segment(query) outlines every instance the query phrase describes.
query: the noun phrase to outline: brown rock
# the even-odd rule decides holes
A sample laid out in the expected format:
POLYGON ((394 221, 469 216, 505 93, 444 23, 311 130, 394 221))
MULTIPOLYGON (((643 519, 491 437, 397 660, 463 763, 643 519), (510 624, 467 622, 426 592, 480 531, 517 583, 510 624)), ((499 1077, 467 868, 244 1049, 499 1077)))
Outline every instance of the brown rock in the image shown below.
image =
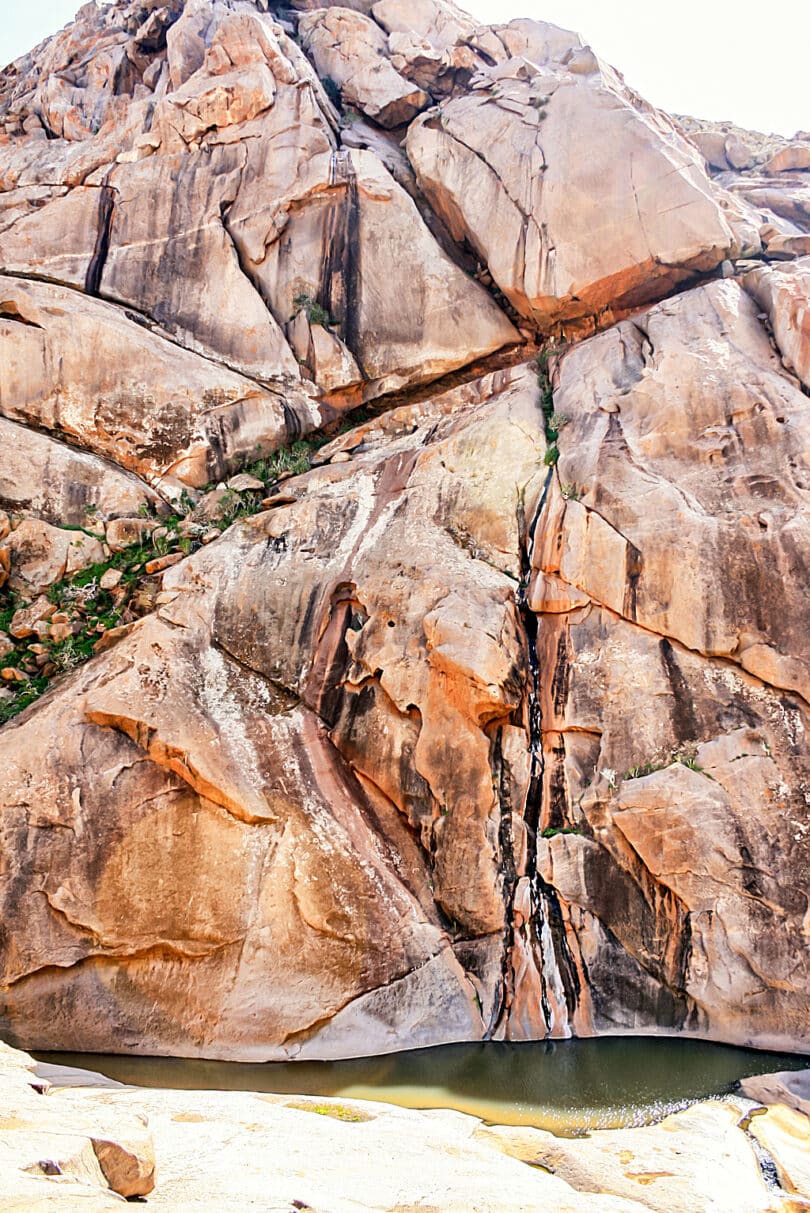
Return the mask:
POLYGON ((766 173, 776 174, 786 172, 806 170, 810 169, 810 144, 792 144, 782 150, 772 157, 763 167, 766 173))
POLYGON ((23 639, 35 634, 35 626, 38 622, 50 619, 56 611, 56 607, 46 596, 40 596, 28 605, 17 610, 12 618, 9 628, 10 634, 17 639, 23 639))
POLYGON ((25 673, 19 669, 14 667, 5 667, 0 670, 0 677, 6 682, 23 682, 27 681, 27 677, 25 673))
POLYGON ((162 571, 180 562, 184 557, 183 552, 177 552, 168 554, 148 561, 143 568, 148 576, 162 571))
POLYGON ((130 1130, 126 1136, 106 1137, 95 1135, 91 1138, 93 1149, 104 1177, 111 1189, 127 1199, 138 1196, 148 1196, 155 1187, 155 1158, 152 1137, 146 1126, 146 1118, 142 1132, 130 1130))
POLYGON ((2 661, 9 656, 9 654, 15 651, 15 647, 13 642, 5 632, 0 631, 0 661, 2 661))

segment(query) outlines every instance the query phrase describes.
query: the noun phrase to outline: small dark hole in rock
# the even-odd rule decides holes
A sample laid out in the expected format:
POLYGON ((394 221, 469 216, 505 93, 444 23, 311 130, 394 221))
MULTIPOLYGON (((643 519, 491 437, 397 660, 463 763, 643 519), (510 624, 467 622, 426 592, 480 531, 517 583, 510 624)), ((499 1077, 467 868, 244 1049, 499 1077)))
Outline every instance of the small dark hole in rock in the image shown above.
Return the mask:
POLYGON ((388 623, 388 627, 391 628, 395 627, 395 621, 389 619, 388 623))

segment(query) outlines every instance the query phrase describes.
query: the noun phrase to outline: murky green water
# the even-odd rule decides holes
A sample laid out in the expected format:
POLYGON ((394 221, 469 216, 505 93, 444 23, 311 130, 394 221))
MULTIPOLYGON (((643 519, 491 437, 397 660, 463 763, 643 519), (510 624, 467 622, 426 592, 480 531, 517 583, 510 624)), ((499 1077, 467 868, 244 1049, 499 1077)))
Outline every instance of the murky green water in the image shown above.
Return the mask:
POLYGON ((810 1058, 748 1050, 686 1039, 616 1037, 588 1040, 509 1043, 462 1044, 346 1061, 249 1064, 163 1058, 54 1053, 36 1055, 43 1060, 93 1070, 127 1084, 164 1088, 238 1090, 379 1100, 413 1108, 455 1108, 494 1123, 537 1126, 566 1135, 592 1128, 648 1123, 697 1099, 729 1093, 743 1076, 810 1066, 810 1058))

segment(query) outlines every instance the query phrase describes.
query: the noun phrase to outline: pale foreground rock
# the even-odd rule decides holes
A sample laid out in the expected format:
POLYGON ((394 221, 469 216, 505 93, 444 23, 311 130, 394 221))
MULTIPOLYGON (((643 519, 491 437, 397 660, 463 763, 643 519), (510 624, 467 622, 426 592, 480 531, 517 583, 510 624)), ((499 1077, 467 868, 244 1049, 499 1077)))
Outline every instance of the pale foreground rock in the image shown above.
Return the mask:
POLYGON ((38 1210, 54 1204, 91 1211, 119 1207, 112 1194, 132 1198, 148 1195, 155 1188, 155 1154, 146 1116, 135 1107, 104 1105, 67 1092, 54 1099, 47 1094, 49 1083, 34 1076, 34 1060, 0 1043, 0 1085, 4 1113, 0 1121, 0 1207, 4 1210, 38 1210))
POLYGON ((741 1087, 746 1096, 767 1106, 767 1113, 754 1115, 750 1124, 750 1130, 774 1162, 780 1184, 788 1192, 795 1192, 810 1200, 810 1070, 760 1075, 742 1080, 741 1087))
MULTIPOLYGON (((99 1210, 118 1207, 98 1170, 71 1154, 72 1170, 57 1177, 26 1169, 26 1160, 52 1143, 49 1126, 115 1126, 107 1141, 121 1159, 136 1158, 141 1168, 140 1191, 147 1192, 150 1207, 184 1213, 205 1204, 223 1210, 307 1208, 332 1213, 392 1213, 427 1208, 449 1213, 511 1213, 518 1209, 566 1213, 756 1213, 799 1213, 810 1204, 765 1187, 751 1142, 740 1125, 744 1112, 732 1102, 699 1105, 648 1128, 593 1133, 588 1139, 565 1140, 533 1129, 486 1128, 475 1118, 455 1112, 416 1112, 379 1103, 226 1092, 95 1087, 93 1075, 84 1075, 85 1087, 72 1085, 81 1077, 67 1070, 68 1088, 60 1088, 59 1067, 47 1067, 54 1086, 48 1095, 33 1095, 29 1083, 38 1081, 23 1065, 18 1053, 13 1067, 5 1060, 1 1080, 5 1106, 31 1123, 5 1123, 0 1156, 1 1207, 4 1211, 54 1208, 99 1210), (155 1173, 143 1123, 147 1119, 154 1142, 155 1173)), ((92 1146, 104 1161, 103 1137, 92 1146)), ((63 1153, 82 1136, 64 1138, 63 1153)))
POLYGON ((751 1133, 774 1160, 780 1184, 787 1191, 805 1197, 810 1203, 810 1119, 799 1111, 785 1107, 772 1107, 763 1115, 754 1117, 751 1122, 751 1133))
MULTIPOLYGON (((804 1202, 785 1201, 765 1183, 752 1143, 740 1126, 747 1110, 729 1101, 699 1104, 665 1118, 660 1124, 650 1127, 591 1132, 586 1138, 559 1138, 539 1130, 506 1128, 478 1129, 476 1137, 498 1145, 508 1154, 526 1163, 547 1169, 579 1190, 609 1193, 661 1213, 758 1213, 767 1210, 804 1208, 804 1202)), ((765 1122, 755 1118, 751 1126, 765 1122)))

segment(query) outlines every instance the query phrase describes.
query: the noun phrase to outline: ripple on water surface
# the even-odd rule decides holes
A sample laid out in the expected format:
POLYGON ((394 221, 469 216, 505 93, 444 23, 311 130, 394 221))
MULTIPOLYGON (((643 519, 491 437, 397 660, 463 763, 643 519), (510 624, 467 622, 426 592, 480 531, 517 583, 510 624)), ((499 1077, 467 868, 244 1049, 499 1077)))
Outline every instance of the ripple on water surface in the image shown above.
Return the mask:
POLYGON ((492 1123, 536 1126, 566 1136, 593 1129, 647 1124, 696 1100, 730 1093, 740 1079, 756 1074, 808 1067, 810 1059, 678 1038, 616 1037, 595 1039, 517 1043, 492 1042, 443 1046, 381 1056, 340 1061, 253 1064, 181 1059, 90 1054, 36 1053, 43 1061, 81 1067, 138 1087, 232 1090, 377 1100, 412 1108, 451 1108, 472 1114, 492 1123))

